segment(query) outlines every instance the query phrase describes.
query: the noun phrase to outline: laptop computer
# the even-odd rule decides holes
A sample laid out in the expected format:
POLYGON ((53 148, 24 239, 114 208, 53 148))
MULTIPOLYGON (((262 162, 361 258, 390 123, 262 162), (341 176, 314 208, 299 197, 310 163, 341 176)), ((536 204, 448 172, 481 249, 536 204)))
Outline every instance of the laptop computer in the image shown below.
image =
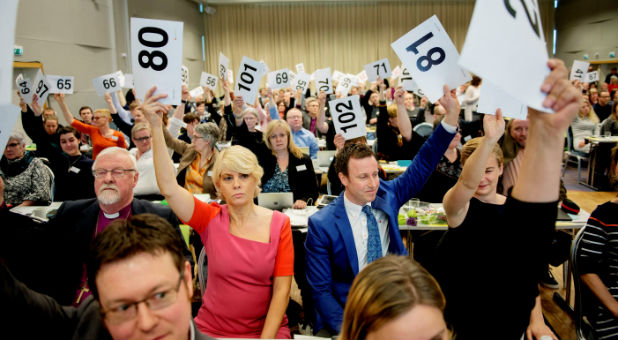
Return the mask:
POLYGON ((293 193, 289 192, 276 192, 272 193, 260 193, 258 196, 258 205, 264 207, 274 210, 281 210, 293 207, 293 193))
POLYGON ((561 209, 559 207, 557 217, 557 221, 572 221, 572 218, 565 212, 561 209))
POLYGON ((318 166, 323 167, 329 167, 329 166, 332 161, 336 151, 334 150, 326 150, 324 151, 318 151, 317 157, 318 161, 318 166))

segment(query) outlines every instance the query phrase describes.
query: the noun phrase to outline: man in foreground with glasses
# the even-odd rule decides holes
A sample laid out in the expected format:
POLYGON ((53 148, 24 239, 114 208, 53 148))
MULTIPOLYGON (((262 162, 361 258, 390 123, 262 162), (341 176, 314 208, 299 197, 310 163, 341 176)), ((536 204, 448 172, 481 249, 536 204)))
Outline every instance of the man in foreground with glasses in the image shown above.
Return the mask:
MULTIPOLYGON (((35 291, 49 295, 54 298, 61 304, 78 306, 91 294, 84 268, 89 243, 113 221, 119 219, 123 220, 132 215, 151 213, 161 216, 176 228, 179 238, 182 238, 177 219, 169 207, 134 198, 133 191, 138 179, 135 158, 130 155, 127 150, 117 147, 111 147, 100 152, 93 165, 94 187, 97 198, 92 199, 64 202, 53 217, 47 223, 40 223, 30 218, 8 211, 3 202, 4 183, 0 181, 0 216, 3 226, 0 230, 0 256, 5 257, 7 265, 18 279, 35 291)), ((192 259, 187 247, 184 248, 186 259, 192 259)))
POLYGON ((151 214, 142 214, 123 220, 116 220, 97 236, 91 244, 87 262, 88 278, 94 294, 79 307, 63 307, 48 296, 34 292, 14 278, 4 265, 0 265, 0 300, 4 302, 0 306, 3 335, 12 334, 23 336, 68 339, 110 339, 144 339, 213 339, 197 331, 192 321, 191 306, 192 289, 191 265, 183 256, 184 242, 178 238, 176 231, 164 218, 151 214), (25 327, 32 324, 38 325, 34 329, 25 327))

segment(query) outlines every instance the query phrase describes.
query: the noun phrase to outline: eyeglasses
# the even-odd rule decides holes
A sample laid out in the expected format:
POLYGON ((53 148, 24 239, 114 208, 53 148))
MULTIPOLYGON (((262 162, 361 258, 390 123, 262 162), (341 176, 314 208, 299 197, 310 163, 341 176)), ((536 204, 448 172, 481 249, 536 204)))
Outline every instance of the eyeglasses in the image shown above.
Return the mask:
POLYGON ((5 146, 8 148, 14 148, 20 145, 19 143, 10 143, 5 146))
POLYGON ((104 119, 107 117, 101 116, 95 116, 91 119, 96 120, 100 119, 104 119))
POLYGON ((102 313, 109 323, 114 324, 120 324, 134 319, 137 315, 138 304, 145 303, 150 310, 158 310, 166 308, 176 302, 179 290, 183 277, 182 272, 176 286, 177 287, 155 293, 142 300, 124 304, 105 310, 101 308, 102 313))
POLYGON ((134 139, 134 140, 140 142, 149 140, 152 137, 150 136, 143 136, 145 137, 135 138, 134 139))
POLYGON ((111 170, 105 169, 95 169, 91 172, 95 178, 103 178, 107 175, 108 171, 112 176, 114 178, 120 178, 124 177, 127 172, 133 172, 137 170, 133 169, 124 169, 116 168, 111 170))

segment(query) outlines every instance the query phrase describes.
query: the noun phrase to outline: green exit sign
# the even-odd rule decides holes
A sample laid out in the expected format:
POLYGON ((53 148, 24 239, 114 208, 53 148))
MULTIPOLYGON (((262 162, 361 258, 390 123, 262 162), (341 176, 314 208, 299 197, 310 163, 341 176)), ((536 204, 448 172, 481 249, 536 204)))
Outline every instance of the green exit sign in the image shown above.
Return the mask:
POLYGON ((14 56, 22 56, 23 54, 23 47, 15 47, 14 50, 14 56))

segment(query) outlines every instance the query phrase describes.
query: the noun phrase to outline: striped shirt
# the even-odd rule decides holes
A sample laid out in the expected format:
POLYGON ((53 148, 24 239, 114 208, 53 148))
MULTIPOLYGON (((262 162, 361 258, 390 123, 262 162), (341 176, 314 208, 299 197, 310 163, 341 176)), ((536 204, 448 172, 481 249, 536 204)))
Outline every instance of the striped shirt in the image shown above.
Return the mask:
MULTIPOLYGON (((597 274, 614 298, 618 298, 618 203, 607 202, 598 206, 591 215, 586 225, 578 258, 580 274, 591 273, 597 274)), ((599 339, 607 339, 618 336, 618 320, 596 299, 594 311, 588 316, 599 339)))

